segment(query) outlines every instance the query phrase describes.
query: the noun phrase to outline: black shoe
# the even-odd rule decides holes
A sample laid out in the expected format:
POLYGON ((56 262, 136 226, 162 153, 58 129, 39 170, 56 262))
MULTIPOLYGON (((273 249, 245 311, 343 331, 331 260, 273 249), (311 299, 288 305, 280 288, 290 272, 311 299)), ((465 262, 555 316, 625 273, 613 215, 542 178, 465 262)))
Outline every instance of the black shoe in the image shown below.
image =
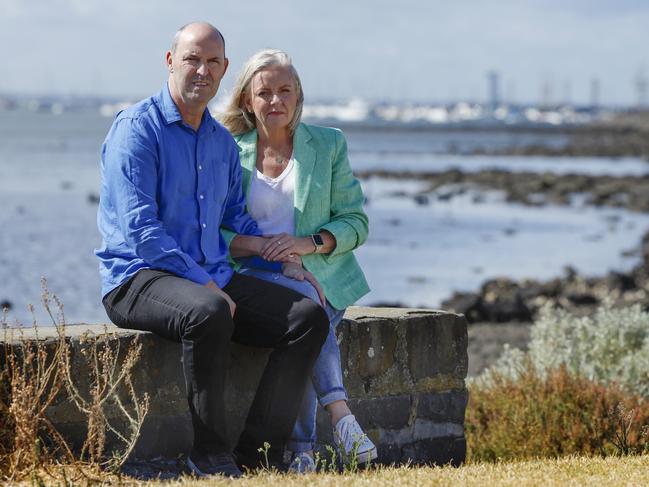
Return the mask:
POLYGON ((187 459, 187 465, 193 473, 200 477, 215 475, 219 475, 232 478, 238 478, 243 475, 241 471, 234 462, 232 456, 226 453, 218 454, 206 454, 193 451, 187 459))
POLYGON ((239 469, 248 473, 264 470, 277 471, 281 473, 286 472, 288 466, 283 460, 283 458, 279 459, 273 457, 269 455, 267 460, 258 453, 255 455, 249 455, 247 456, 239 450, 235 449, 233 453, 234 460, 239 469))

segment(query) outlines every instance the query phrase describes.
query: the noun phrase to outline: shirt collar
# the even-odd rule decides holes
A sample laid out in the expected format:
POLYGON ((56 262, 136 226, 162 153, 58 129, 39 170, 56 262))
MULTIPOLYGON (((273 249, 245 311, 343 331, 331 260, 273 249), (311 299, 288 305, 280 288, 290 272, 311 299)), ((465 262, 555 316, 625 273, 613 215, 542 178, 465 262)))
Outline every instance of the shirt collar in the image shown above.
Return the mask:
MULTIPOLYGON (((159 104, 161 112, 167 125, 180 121, 182 121, 182 117, 169 91, 168 83, 165 83, 159 95, 159 104)), ((206 108, 203 114, 198 132, 201 133, 210 132, 216 130, 215 123, 208 109, 206 108)))
POLYGON ((168 85, 169 84, 165 83, 158 97, 160 110, 164 118, 167 125, 182 120, 180 113, 176 105, 171 96, 168 85))

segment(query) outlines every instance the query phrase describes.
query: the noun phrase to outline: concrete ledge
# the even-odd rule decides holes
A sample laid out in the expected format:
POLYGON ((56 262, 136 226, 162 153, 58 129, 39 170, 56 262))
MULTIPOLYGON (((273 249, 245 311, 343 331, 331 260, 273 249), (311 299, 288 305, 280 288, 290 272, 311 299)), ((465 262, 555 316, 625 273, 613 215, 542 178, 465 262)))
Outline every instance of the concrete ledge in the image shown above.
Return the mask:
MULTIPOLYGON (((448 463, 459 464, 465 460, 464 414, 468 397, 464 381, 467 373, 467 325, 463 315, 428 310, 352 307, 347 312, 338 332, 346 388, 350 396, 350 405, 359 422, 379 448, 379 462, 448 463)), ((141 393, 148 392, 151 398, 150 409, 134 452, 137 458, 172 457, 189 450, 191 443, 191 428, 180 361, 180 345, 159 338, 151 334, 119 329, 113 325, 68 325, 66 332, 73 346, 73 366, 77 377, 84 377, 83 364, 78 360, 79 338, 84 332, 101 333, 105 330, 116 334, 123 348, 137 335, 143 346, 141 358, 134 377, 136 389, 141 393)), ((268 354, 266 350, 250 348, 234 344, 232 349, 229 379, 226 395, 232 418, 229 434, 234 442, 240 432, 268 354)), ((71 403, 64 401, 53 405, 47 412, 57 428, 75 443, 82 441, 85 428, 82 417, 71 403)), ((318 415, 318 440, 324 444, 332 443, 331 426, 327 415, 321 408, 318 415)), ((54 343, 56 334, 52 328, 40 328, 38 338, 54 343)), ((29 338, 32 332, 26 329, 25 337, 29 338)))

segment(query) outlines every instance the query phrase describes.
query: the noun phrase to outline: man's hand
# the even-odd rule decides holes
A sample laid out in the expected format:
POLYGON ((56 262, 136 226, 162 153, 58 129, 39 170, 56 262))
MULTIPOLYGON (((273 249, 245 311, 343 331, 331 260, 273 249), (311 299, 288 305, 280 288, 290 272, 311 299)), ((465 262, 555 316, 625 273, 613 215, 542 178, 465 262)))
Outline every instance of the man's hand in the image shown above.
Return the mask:
POLYGON ((230 313, 233 318, 235 313, 236 308, 236 304, 234 302, 227 293, 217 286, 215 282, 211 280, 205 286, 215 291, 219 295, 223 297, 227 302, 230 308, 230 313))
POLYGON ((313 242, 310 237, 296 237, 283 232, 282 234, 274 235, 267 239, 260 250, 259 255, 265 259, 271 261, 285 261, 290 254, 294 254, 298 256, 306 255, 314 252, 315 248, 313 242))
POLYGON ((283 274, 288 277, 300 281, 307 280, 312 285, 313 285, 317 292, 322 306, 326 307, 326 298, 323 290, 316 278, 299 264, 291 262, 286 262, 282 264, 283 274))

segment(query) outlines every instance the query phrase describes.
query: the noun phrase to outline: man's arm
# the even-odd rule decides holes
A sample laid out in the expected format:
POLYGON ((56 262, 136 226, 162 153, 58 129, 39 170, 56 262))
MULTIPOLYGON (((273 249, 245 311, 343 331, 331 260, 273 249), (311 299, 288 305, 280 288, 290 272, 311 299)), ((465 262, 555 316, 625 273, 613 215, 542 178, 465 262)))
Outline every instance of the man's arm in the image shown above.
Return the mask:
POLYGON ((157 200, 158 172, 158 159, 155 138, 138 120, 126 118, 117 121, 103 148, 103 175, 109 196, 116 213, 116 224, 126 243, 138 256, 153 268, 164 270, 202 285, 208 284, 212 280, 209 274, 181 249, 175 239, 168 234, 159 219, 157 200))
POLYGON ((242 186, 242 172, 238 152, 234 146, 230 151, 229 158, 229 180, 228 193, 224 202, 224 208, 221 227, 235 234, 261 236, 262 234, 254 220, 248 213, 246 209, 246 201, 242 186))
POLYGON ((280 273, 282 269, 281 263, 267 261, 257 256, 256 250, 262 240, 262 234, 254 220, 248 213, 246 209, 246 201, 242 186, 242 171, 237 149, 233 149, 230 155, 230 182, 227 196, 224 205, 224 210, 221 225, 221 230, 232 257, 235 258, 239 257, 242 265, 280 273))

